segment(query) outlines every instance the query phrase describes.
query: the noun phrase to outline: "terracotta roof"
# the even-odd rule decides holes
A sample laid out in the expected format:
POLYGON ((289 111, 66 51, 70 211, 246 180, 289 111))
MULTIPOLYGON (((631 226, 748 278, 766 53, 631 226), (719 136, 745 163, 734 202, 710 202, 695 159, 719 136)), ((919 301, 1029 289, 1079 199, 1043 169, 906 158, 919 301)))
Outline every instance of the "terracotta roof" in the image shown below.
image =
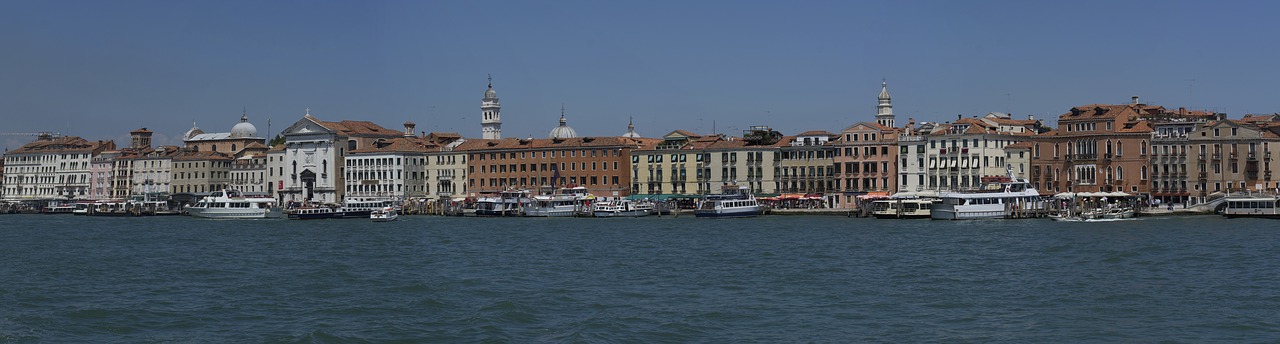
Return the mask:
POLYGON ((1029 141, 1022 141, 1011 144, 1005 146, 1005 149, 1030 149, 1033 147, 1033 143, 1029 141))
POLYGON ((609 147, 625 146, 638 147, 638 149, 651 149, 663 140, 659 139, 645 138, 632 138, 617 136, 607 136, 605 137, 582 137, 562 139, 526 139, 506 138, 497 140, 491 139, 468 139, 453 150, 458 151, 510 150, 523 149, 551 149, 574 148, 609 147))
POLYGON ((173 161, 194 161, 217 160, 232 160, 232 157, 223 153, 211 151, 198 151, 194 152, 192 151, 182 150, 172 156, 173 161))
POLYGON ((345 120, 338 122, 333 122, 321 121, 315 118, 315 122, 326 128, 347 136, 374 136, 389 137, 404 136, 402 131, 387 129, 369 121, 357 121, 345 120))
POLYGON ((373 145, 354 150, 347 152, 350 154, 375 153, 390 153, 394 152, 405 153, 422 153, 440 150, 440 146, 429 142, 421 138, 414 138, 399 137, 386 140, 381 140, 382 144, 376 143, 373 145))
POLYGON ((677 133, 684 136, 693 138, 700 137, 702 136, 691 132, 683 130, 674 130, 673 133, 677 133))
POLYGON ((837 135, 823 130, 811 130, 795 135, 796 136, 825 136, 830 137, 837 135))
POLYGON ((91 152, 114 148, 114 142, 110 141, 89 141, 76 136, 64 136, 46 140, 38 140, 28 143, 17 149, 16 149, 5 154, 33 154, 56 153, 91 152))
POLYGON ((256 149, 266 150, 268 147, 259 142, 253 142, 249 144, 242 148, 243 150, 256 149))

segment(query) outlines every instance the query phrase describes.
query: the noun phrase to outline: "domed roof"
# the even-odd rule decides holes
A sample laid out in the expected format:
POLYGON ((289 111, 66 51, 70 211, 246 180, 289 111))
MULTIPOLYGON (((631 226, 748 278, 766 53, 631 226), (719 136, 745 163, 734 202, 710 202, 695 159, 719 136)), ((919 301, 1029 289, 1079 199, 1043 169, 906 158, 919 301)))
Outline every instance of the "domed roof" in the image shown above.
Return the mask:
POLYGON ((887 90, 887 82, 882 82, 882 90, 878 97, 879 100, 890 100, 891 98, 887 90))
POLYGON ((193 127, 187 131, 184 135, 184 138, 189 140, 190 139, 197 135, 202 134, 205 132, 196 126, 194 122, 193 123, 193 127))
POLYGON ((485 98, 496 98, 496 91, 493 89, 491 83, 488 88, 485 92, 485 98))
POLYGON ((627 126, 628 129, 626 133, 622 135, 623 137, 634 138, 640 138, 641 136, 637 133, 635 132, 634 127, 634 126, 631 120, 629 118, 628 128, 627 126))
POLYGON ((232 129, 230 133, 230 138, 249 138, 256 137, 256 128, 253 124, 249 123, 247 119, 247 115, 242 115, 241 122, 235 125, 232 129))
POLYGON ((559 126, 553 128, 550 132, 549 137, 554 139, 556 138, 563 139, 572 138, 576 138, 576 131, 570 127, 566 125, 566 120, 563 114, 560 118, 559 126))

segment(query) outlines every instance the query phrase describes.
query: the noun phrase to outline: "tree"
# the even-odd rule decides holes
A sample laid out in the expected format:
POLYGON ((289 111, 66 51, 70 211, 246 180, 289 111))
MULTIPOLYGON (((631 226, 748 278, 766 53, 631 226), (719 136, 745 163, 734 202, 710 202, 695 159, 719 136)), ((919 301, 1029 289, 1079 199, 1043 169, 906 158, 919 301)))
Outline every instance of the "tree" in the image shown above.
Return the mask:
POLYGON ((270 140, 268 146, 273 146, 285 143, 285 138, 281 135, 277 135, 276 137, 270 140))

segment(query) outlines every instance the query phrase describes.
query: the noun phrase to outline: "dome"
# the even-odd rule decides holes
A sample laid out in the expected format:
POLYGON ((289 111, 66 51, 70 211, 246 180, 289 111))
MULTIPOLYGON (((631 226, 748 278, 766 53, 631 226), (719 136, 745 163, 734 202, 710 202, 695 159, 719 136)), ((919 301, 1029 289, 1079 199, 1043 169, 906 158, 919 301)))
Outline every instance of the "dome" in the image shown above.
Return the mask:
POLYGON ((256 137, 256 127, 247 121, 247 115, 242 115, 241 122, 235 125, 232 129, 230 133, 230 137, 235 138, 249 138, 256 137))
POLYGON ((627 126, 628 129, 626 133, 622 135, 623 137, 634 138, 642 138, 639 134, 635 132, 634 127, 634 126, 629 118, 628 128, 627 126))
POLYGON ((878 97, 879 100, 889 100, 891 99, 889 94, 887 90, 887 82, 882 82, 882 90, 878 97))
POLYGON ((576 138, 577 136, 575 130, 568 126, 567 126, 565 117, 562 115, 560 119, 560 125, 554 128, 550 132, 549 137, 555 139, 559 139, 576 138))
POLYGON ((496 98, 496 92, 492 87, 490 84, 488 88, 485 92, 485 98, 496 98))
POLYGON ((197 135, 202 134, 205 132, 194 125, 196 124, 193 123, 193 127, 187 131, 184 135, 184 138, 189 140, 190 139, 197 135))

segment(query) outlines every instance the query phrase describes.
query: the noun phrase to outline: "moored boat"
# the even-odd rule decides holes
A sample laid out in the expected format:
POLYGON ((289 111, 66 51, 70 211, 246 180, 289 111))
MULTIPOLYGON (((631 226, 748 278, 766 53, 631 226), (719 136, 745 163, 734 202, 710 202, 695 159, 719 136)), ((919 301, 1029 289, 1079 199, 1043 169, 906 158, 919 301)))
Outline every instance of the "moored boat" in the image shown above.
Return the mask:
POLYGON ((475 208, 475 216, 520 216, 523 206, 531 201, 528 196, 529 192, 526 190, 508 190, 498 194, 479 198, 476 203, 475 208))
POLYGON ((592 215, 595 217, 641 217, 650 215, 654 213, 654 204, 646 201, 636 201, 621 199, 623 200, 617 200, 597 202, 593 206, 592 215))
POLYGON ((877 218, 886 219, 913 219, 930 218, 931 214, 930 210, 932 206, 938 200, 917 198, 911 199, 897 199, 892 198, 873 201, 871 205, 871 214, 877 218))
POLYGON ((1014 177, 1010 168, 1008 177, 993 178, 987 181, 978 190, 945 192, 939 194, 941 201, 933 204, 930 210, 931 219, 959 220, 976 219, 997 219, 1013 217, 1021 209, 1041 209, 1044 203, 1038 191, 1026 179, 1018 179, 1014 177))
POLYGON ((534 195, 529 202, 523 204, 523 216, 540 217, 563 217, 574 216, 591 210, 591 202, 595 201, 595 196, 589 193, 586 187, 564 187, 554 194, 534 195))
POLYGON ((1225 199, 1221 213, 1225 218, 1241 218, 1248 217, 1280 219, 1280 197, 1267 195, 1255 195, 1251 196, 1235 196, 1225 199))
POLYGON ((246 196, 235 190, 225 189, 214 192, 210 195, 201 199, 195 204, 185 208, 187 213, 195 217, 219 219, 259 219, 280 216, 280 210, 275 207, 275 199, 268 197, 254 197, 246 196))
POLYGON ((727 184, 722 187, 722 193, 714 195, 706 195, 698 205, 694 212, 696 217, 706 217, 710 218, 727 217, 752 217, 757 216, 761 213, 761 208, 755 197, 748 189, 744 189, 732 184, 727 184))

